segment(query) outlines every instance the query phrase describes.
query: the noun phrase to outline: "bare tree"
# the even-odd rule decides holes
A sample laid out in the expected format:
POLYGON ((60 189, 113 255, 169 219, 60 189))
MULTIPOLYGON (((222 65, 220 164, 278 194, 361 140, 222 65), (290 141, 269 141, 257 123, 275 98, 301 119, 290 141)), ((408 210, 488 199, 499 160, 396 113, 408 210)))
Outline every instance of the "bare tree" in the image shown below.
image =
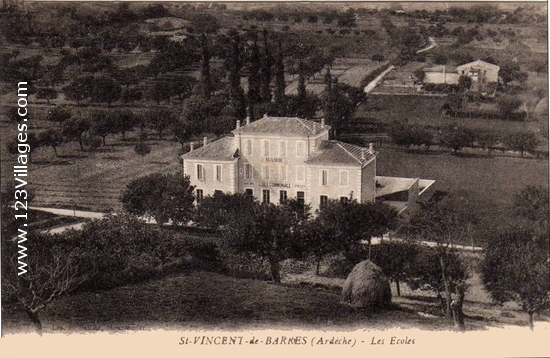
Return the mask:
POLYGON ((38 313, 57 297, 71 292, 87 280, 90 274, 90 270, 84 270, 80 263, 80 255, 79 250, 71 246, 70 241, 58 235, 37 234, 27 239, 26 232, 20 231, 16 239, 5 239, 3 244, 2 263, 3 278, 2 283, 3 295, 9 300, 15 301, 27 314, 35 326, 38 333, 42 334, 42 322, 38 313), (27 250, 33 255, 26 255, 27 250))

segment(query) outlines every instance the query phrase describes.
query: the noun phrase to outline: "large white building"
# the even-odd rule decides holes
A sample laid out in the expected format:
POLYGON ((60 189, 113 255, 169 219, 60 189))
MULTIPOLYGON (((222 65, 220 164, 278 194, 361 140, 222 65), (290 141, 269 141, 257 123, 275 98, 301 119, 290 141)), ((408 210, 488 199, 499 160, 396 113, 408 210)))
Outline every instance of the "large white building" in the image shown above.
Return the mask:
POLYGON ((190 177, 191 184, 195 186, 195 195, 198 202, 206 195, 213 195, 216 191, 234 193, 248 192, 262 202, 278 203, 291 197, 312 205, 313 211, 329 199, 347 200, 355 199, 361 202, 372 202, 378 197, 391 199, 397 192, 392 187, 399 188, 399 192, 405 193, 405 201, 402 194, 397 200, 388 200, 401 210, 410 204, 409 199, 416 198, 423 188, 418 179, 376 177, 376 154, 373 149, 372 145, 367 148, 329 139, 330 128, 323 121, 319 122, 297 118, 263 116, 265 117, 250 123, 248 119, 242 124, 238 121, 232 137, 224 137, 208 144, 206 137, 204 145, 183 155, 183 172, 190 177), (376 195, 383 188, 382 195, 376 195))

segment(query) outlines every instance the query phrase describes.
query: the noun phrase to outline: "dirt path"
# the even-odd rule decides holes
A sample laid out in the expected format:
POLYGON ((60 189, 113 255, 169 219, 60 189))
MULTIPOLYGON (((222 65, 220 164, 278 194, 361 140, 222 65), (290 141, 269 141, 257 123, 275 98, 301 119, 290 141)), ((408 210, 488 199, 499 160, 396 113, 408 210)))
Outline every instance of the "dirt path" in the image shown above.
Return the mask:
POLYGON ((364 92, 367 94, 368 94, 373 91, 380 81, 383 79, 385 75, 395 68, 395 66, 391 65, 390 67, 383 72, 372 81, 364 88, 364 92))

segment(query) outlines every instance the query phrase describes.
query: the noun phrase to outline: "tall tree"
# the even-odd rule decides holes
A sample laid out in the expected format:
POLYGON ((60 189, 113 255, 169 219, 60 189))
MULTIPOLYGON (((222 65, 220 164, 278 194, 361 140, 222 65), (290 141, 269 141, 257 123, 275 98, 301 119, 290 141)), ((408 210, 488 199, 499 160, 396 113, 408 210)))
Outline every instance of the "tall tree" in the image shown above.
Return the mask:
POLYGON ((19 243, 12 241, 12 236, 2 235, 2 299, 15 300, 30 318, 39 334, 42 334, 42 321, 39 315, 40 311, 49 305, 55 298, 72 292, 89 278, 89 272, 81 270, 80 261, 82 250, 70 243, 72 238, 66 238, 56 235, 45 234, 34 231, 25 234, 19 229, 19 243), (25 261, 27 265, 22 268, 20 264, 22 246, 24 249, 25 261), (26 250, 33 254, 25 255, 26 250))
POLYGON ((205 98, 209 98, 212 91, 212 87, 210 71, 210 54, 208 46, 208 39, 205 33, 201 33, 201 75, 200 79, 201 87, 201 93, 205 98))
POLYGON ((66 107, 61 107, 57 106, 47 111, 47 114, 46 119, 50 121, 57 122, 59 125, 61 127, 65 121, 69 120, 72 116, 72 113, 70 109, 66 107))
POLYGON ((305 67, 303 61, 300 59, 298 67, 298 81, 297 92, 298 100, 303 101, 305 101, 307 96, 305 80, 305 67))
POLYGON ((149 127, 155 129, 158 133, 159 139, 163 139, 162 135, 165 130, 171 128, 174 123, 176 122, 177 118, 173 111, 169 109, 157 108, 153 108, 144 113, 144 117, 146 122, 149 127))
POLYGON ((317 216, 320 228, 329 235, 333 237, 334 243, 343 254, 348 258, 353 258, 358 245, 364 240, 370 244, 372 237, 382 236, 390 230, 396 227, 397 212, 391 207, 382 203, 360 203, 355 200, 343 201, 330 200, 321 207, 317 216))
POLYGON ((243 52, 243 47, 239 33, 233 29, 228 33, 230 39, 229 44, 230 44, 229 55, 226 59, 226 65, 229 71, 229 94, 231 103, 237 111, 239 118, 244 118, 246 115, 246 102, 244 92, 241 86, 241 70, 243 63, 243 59, 241 55, 243 52))
POLYGON ((510 149, 520 152, 522 158, 526 152, 530 153, 534 153, 538 144, 538 141, 534 133, 528 132, 518 132, 507 135, 503 140, 505 145, 510 149))
POLYGON ((256 34, 254 40, 251 50, 249 61, 248 89, 248 102, 249 106, 253 108, 256 105, 261 102, 261 88, 260 65, 260 61, 261 63, 259 48, 257 43, 256 34))
POLYGON ((50 100, 55 99, 58 97, 58 92, 52 87, 43 87, 37 89, 36 98, 39 99, 46 99, 47 103, 50 104, 50 100))
POLYGON ((105 110, 95 110, 90 112, 88 118, 89 118, 90 128, 92 136, 97 136, 101 137, 103 146, 107 145, 106 144, 106 137, 107 135, 115 133, 115 128, 111 113, 105 110))
POLYGON ((184 224, 192 219, 194 197, 193 193, 194 187, 190 183, 189 177, 184 177, 180 172, 163 174, 156 173, 133 180, 127 187, 124 192, 121 199, 124 210, 132 214, 155 219, 158 225, 163 225, 164 223, 171 222, 175 225, 184 224))
POLYGON ((109 77, 102 76, 94 79, 93 84, 91 95, 91 101, 96 102, 107 103, 109 107, 112 102, 119 100, 122 92, 122 87, 113 79, 109 77))
POLYGON ((273 57, 270 50, 270 46, 268 42, 268 31, 264 27, 263 34, 263 43, 264 51, 260 69, 261 77, 261 81, 260 96, 263 102, 270 102, 272 97, 270 88, 272 76, 272 70, 271 70, 273 63, 273 57))
POLYGON ((515 197, 514 202, 514 210, 517 215, 533 222, 538 226, 547 227, 549 218, 549 193, 548 188, 538 186, 527 186, 520 191, 515 197))
POLYGON ((295 236, 299 226, 309 218, 304 214, 303 205, 297 205, 293 200, 277 206, 273 204, 261 204, 250 195, 242 194, 215 194, 214 196, 205 198, 198 209, 198 221, 209 227, 217 228, 222 236, 224 244, 230 249, 238 252, 251 253, 258 255, 268 261, 273 281, 277 284, 281 283, 280 262, 285 259, 296 255, 295 251, 299 249, 297 245, 295 236))
POLYGON ((457 205, 455 201, 444 193, 436 193, 427 203, 420 203, 420 209, 414 212, 407 223, 403 228, 404 234, 411 238, 428 241, 435 243, 439 261, 439 267, 446 300, 446 317, 453 318, 452 295, 454 287, 457 294, 458 307, 462 307, 464 296, 464 291, 466 287, 463 282, 453 282, 448 274, 449 270, 448 258, 453 244, 467 241, 466 239, 469 234, 467 228, 469 223, 473 223, 474 219, 461 207, 457 205))
POLYGON ((90 97, 92 94, 94 83, 94 78, 91 76, 87 76, 85 77, 80 77, 74 80, 68 85, 62 88, 62 91, 67 99, 72 101, 76 101, 78 107, 80 104, 80 102, 90 97))
POLYGON ((121 133, 124 140, 125 138, 125 133, 132 130, 138 123, 138 119, 136 115, 132 111, 128 109, 117 109, 110 114, 110 117, 113 123, 113 131, 117 133, 121 133))
POLYGON ((274 100, 275 104, 279 107, 283 104, 285 96, 285 89, 286 87, 285 78, 284 57, 281 40, 279 38, 278 43, 278 47, 275 64, 276 88, 275 87, 274 100))
POLYGON ((90 118, 84 117, 72 117, 64 122, 63 121, 63 126, 62 133, 64 137, 70 140, 76 140, 79 144, 82 151, 84 151, 83 141, 83 137, 84 133, 88 131, 91 127, 90 122, 90 118))
POLYGON ((393 240, 391 241, 384 241, 373 247, 371 259, 376 265, 380 267, 386 276, 392 281, 396 283, 397 295, 401 296, 400 283, 405 282, 407 278, 414 269, 418 248, 414 243, 393 240))
POLYGON ((521 304, 523 310, 529 314, 529 329, 534 330, 534 314, 550 307, 550 281, 548 277, 550 259, 548 242, 548 234, 542 235, 536 235, 532 231, 520 228, 515 228, 491 239, 488 244, 482 266, 482 277, 484 284, 494 301, 501 303, 508 301, 515 301, 521 304))
POLYGON ((38 141, 40 141, 43 145, 52 147, 54 151, 56 157, 58 157, 57 147, 63 143, 64 139, 62 133, 59 129, 49 129, 45 131, 38 134, 38 141))

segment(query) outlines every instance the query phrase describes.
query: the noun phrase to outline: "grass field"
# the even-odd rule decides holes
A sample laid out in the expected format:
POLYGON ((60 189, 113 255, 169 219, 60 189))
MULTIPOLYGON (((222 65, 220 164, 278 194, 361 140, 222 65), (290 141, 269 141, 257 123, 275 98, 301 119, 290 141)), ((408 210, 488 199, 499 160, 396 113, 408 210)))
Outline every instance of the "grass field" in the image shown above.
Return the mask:
POLYGON ((516 194, 527 185, 540 185, 548 188, 548 161, 542 160, 501 157, 454 156, 449 153, 430 154, 413 152, 397 149, 385 148, 380 150, 377 160, 377 174, 385 176, 416 177, 436 180, 435 189, 445 191, 454 195, 479 221, 476 234, 476 245, 481 245, 486 239, 487 234, 511 224, 515 221, 511 206, 516 194))
MULTIPOLYGON (((120 137, 111 135, 107 137, 107 145, 98 149, 95 153, 80 151, 79 145, 75 142, 67 143, 58 148, 59 157, 55 157, 53 149, 49 147, 42 147, 33 152, 29 175, 29 185, 37 195, 31 204, 38 206, 83 209, 95 211, 121 210, 120 197, 123 190, 131 180, 155 172, 163 172, 176 171, 181 168, 178 158, 178 151, 181 146, 176 141, 151 139, 147 141, 151 148, 151 153, 144 158, 133 152, 137 133, 127 133, 127 140, 123 141, 120 137)), ((3 146, 1 153, 2 173, 11 173, 16 162, 15 156, 9 155, 3 146)), ((14 124, 2 122, 2 144, 16 137, 14 124)), ((49 124, 44 121, 36 123, 40 130, 49 124)))
MULTIPOLYGON (((504 134, 522 131, 531 131, 537 133, 546 128, 541 121, 511 121, 475 119, 446 117, 442 113, 442 107, 445 102, 445 97, 415 96, 405 96, 371 95, 358 108, 356 112, 356 121, 360 123, 364 121, 386 123, 391 123, 395 121, 407 122, 408 124, 425 125, 437 127, 444 127, 450 125, 460 124, 473 130, 492 130, 504 134)), ((547 147, 547 141, 544 137, 540 136, 539 137, 541 147, 547 147)))
MULTIPOLYGON (((452 330, 452 324, 443 318, 434 297, 404 288, 402 297, 393 296, 394 309, 370 313, 340 304, 340 293, 322 288, 311 288, 288 284, 277 286, 268 282, 245 279, 238 279, 212 273, 195 271, 178 274, 166 278, 93 293, 81 293, 70 296, 60 297, 41 313, 45 332, 62 329, 67 331, 84 330, 93 331, 104 330, 111 331, 159 328, 168 329, 245 329, 288 328, 344 330, 358 329, 381 330, 393 328, 431 330, 452 330)), ((514 306, 501 308, 493 306, 473 291, 471 297, 467 293, 465 308, 467 330, 482 330, 488 327, 500 327, 503 323, 524 325, 527 317, 514 306)), ((18 311, 4 310, 3 315, 4 333, 13 333, 32 330, 29 320, 18 311)))

